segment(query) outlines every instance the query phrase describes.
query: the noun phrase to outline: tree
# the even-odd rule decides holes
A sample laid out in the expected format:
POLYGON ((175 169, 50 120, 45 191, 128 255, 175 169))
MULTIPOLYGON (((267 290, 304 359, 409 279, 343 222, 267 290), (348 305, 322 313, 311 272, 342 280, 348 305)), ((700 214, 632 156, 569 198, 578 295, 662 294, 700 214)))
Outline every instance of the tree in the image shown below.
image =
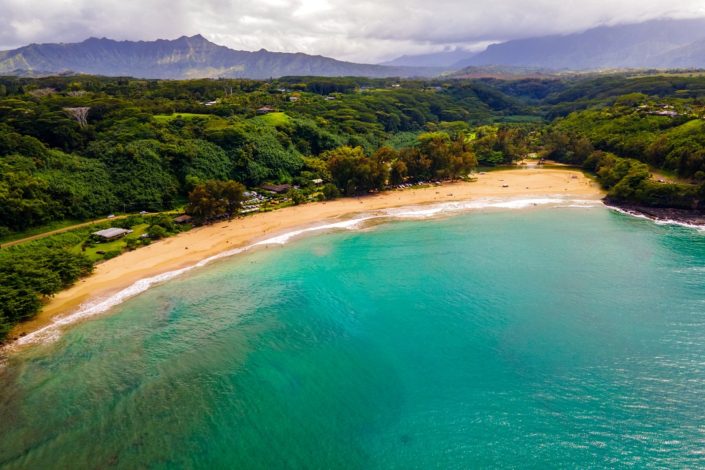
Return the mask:
POLYGON ((406 164, 403 160, 398 159, 391 164, 390 169, 390 183, 393 185, 398 185, 403 183, 408 173, 408 169, 406 164))
POLYGON ((217 182, 219 187, 221 199, 224 201, 226 214, 231 218, 233 216, 237 214, 241 207, 244 199, 244 193, 246 188, 240 183, 232 180, 229 181, 217 182))
POLYGON ((87 119, 88 113, 91 109, 88 107, 75 107, 71 108, 67 107, 68 108, 63 108, 64 112, 70 117, 74 118, 78 122, 80 127, 83 128, 87 126, 87 119))
POLYGON ((288 196, 292 201, 294 205, 299 205, 305 202, 306 202, 306 197, 302 191, 298 189, 292 189, 288 192, 288 196))
POLYGON ((350 195, 371 190, 382 189, 387 179, 388 170, 386 164, 367 157, 360 146, 355 148, 344 146, 324 154, 327 159, 328 168, 337 187, 346 194, 350 195))
POLYGON ((199 222, 206 223, 216 218, 226 215, 230 218, 238 212, 244 199, 245 186, 235 181, 226 181, 210 180, 196 186, 189 195, 189 203, 186 208, 186 213, 196 218, 199 222))
POLYGON ((431 178, 431 167, 432 161, 417 148, 415 147, 409 147, 399 150, 400 160, 407 169, 407 175, 414 180, 426 180, 431 178))
POLYGON ((326 183, 322 189, 323 194, 326 200, 333 200, 339 197, 340 196, 340 192, 336 186, 332 183, 326 183))
POLYGON ((148 230, 147 233, 150 239, 154 240, 158 240, 162 238, 165 238, 168 234, 166 229, 160 225, 151 225, 148 230))
POLYGON ((188 185, 190 181, 203 181, 212 179, 225 180, 230 179, 233 169, 233 164, 229 157, 223 149, 214 144, 204 140, 191 139, 177 141, 172 145, 166 146, 165 151, 180 178, 188 185))
POLYGON ((398 152, 392 148, 388 146, 384 146, 380 148, 373 154, 372 159, 378 162, 382 163, 386 163, 388 164, 398 159, 398 152))
POLYGON ((398 184, 407 175, 416 180, 441 179, 454 179, 465 175, 477 165, 477 161, 472 150, 471 145, 464 135, 460 133, 452 137, 444 132, 433 132, 419 135, 417 147, 402 149, 399 154, 399 160, 392 164, 391 173, 393 183, 398 184))

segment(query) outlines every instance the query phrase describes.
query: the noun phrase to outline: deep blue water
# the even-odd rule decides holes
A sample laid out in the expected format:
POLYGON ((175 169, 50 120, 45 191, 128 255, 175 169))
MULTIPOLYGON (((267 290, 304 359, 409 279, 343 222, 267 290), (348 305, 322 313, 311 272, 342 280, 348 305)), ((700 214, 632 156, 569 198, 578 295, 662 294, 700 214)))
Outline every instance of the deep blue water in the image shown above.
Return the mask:
POLYGON ((68 329, 57 342, 32 347, 12 356, 0 376, 0 466, 8 468, 440 468, 514 467, 704 467, 705 455, 705 234, 681 227, 660 226, 601 208, 548 208, 471 213, 441 220, 395 222, 366 229, 316 236, 222 261, 146 292, 103 316, 68 329))

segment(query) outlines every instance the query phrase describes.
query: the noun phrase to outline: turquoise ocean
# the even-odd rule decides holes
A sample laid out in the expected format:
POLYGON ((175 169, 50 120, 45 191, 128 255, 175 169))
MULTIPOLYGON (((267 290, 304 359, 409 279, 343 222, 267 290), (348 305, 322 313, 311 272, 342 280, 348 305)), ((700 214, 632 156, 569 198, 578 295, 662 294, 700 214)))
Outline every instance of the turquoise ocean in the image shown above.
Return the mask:
POLYGON ((552 204, 516 210, 498 208, 457 213, 449 217, 398 219, 294 239, 282 246, 264 246, 199 268, 156 286, 95 317, 67 328, 56 338, 8 353, 0 372, 0 468, 48 469, 53 468, 299 468, 316 469, 558 467, 581 468, 693 468, 705 466, 705 234, 692 228, 657 224, 601 207, 552 204))

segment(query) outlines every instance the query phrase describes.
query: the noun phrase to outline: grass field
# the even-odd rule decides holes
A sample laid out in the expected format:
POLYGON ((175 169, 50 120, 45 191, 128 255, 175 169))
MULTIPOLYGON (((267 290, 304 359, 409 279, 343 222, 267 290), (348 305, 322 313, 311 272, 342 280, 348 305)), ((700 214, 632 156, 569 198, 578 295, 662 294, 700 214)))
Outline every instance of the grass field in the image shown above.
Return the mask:
POLYGON ((176 119, 184 119, 186 120, 198 118, 209 119, 215 116, 208 114, 186 113, 174 113, 169 115, 165 114, 155 115, 153 117, 157 122, 162 123, 167 123, 176 119))
POLYGON ((274 112, 256 117, 252 119, 260 122, 273 126, 281 126, 285 125, 289 123, 290 117, 286 113, 282 112, 274 112))

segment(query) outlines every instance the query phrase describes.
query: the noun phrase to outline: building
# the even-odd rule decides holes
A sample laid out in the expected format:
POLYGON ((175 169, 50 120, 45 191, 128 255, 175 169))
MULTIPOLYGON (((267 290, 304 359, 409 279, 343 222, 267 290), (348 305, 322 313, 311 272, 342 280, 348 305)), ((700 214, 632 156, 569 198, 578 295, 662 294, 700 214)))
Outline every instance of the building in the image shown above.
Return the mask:
POLYGON ((261 188, 267 191, 274 192, 272 193, 282 194, 288 192, 292 187, 291 185, 287 184, 281 184, 277 185, 269 184, 267 185, 262 185, 261 188))
POLYGON ((311 182, 315 185, 322 185, 323 183, 323 179, 318 178, 316 179, 312 179, 311 182))
POLYGON ((180 224, 190 223, 192 221, 192 217, 188 215, 184 214, 179 216, 178 216, 173 219, 174 222, 180 224))
POLYGON ((672 118, 680 116, 679 115, 679 113, 675 111, 669 110, 661 110, 659 111, 654 111, 647 113, 651 115, 670 117, 672 118))
POLYGON ((300 100, 299 96, 290 96, 289 99, 290 102, 298 102, 300 100))
POLYGON ((261 107, 256 110, 256 114, 261 115, 268 114, 276 111, 275 110, 275 109, 270 106, 265 106, 261 107))
POLYGON ((94 232, 92 235, 101 239, 104 241, 111 241, 116 240, 125 236, 133 232, 134 231, 126 229, 118 228, 110 228, 94 232))

